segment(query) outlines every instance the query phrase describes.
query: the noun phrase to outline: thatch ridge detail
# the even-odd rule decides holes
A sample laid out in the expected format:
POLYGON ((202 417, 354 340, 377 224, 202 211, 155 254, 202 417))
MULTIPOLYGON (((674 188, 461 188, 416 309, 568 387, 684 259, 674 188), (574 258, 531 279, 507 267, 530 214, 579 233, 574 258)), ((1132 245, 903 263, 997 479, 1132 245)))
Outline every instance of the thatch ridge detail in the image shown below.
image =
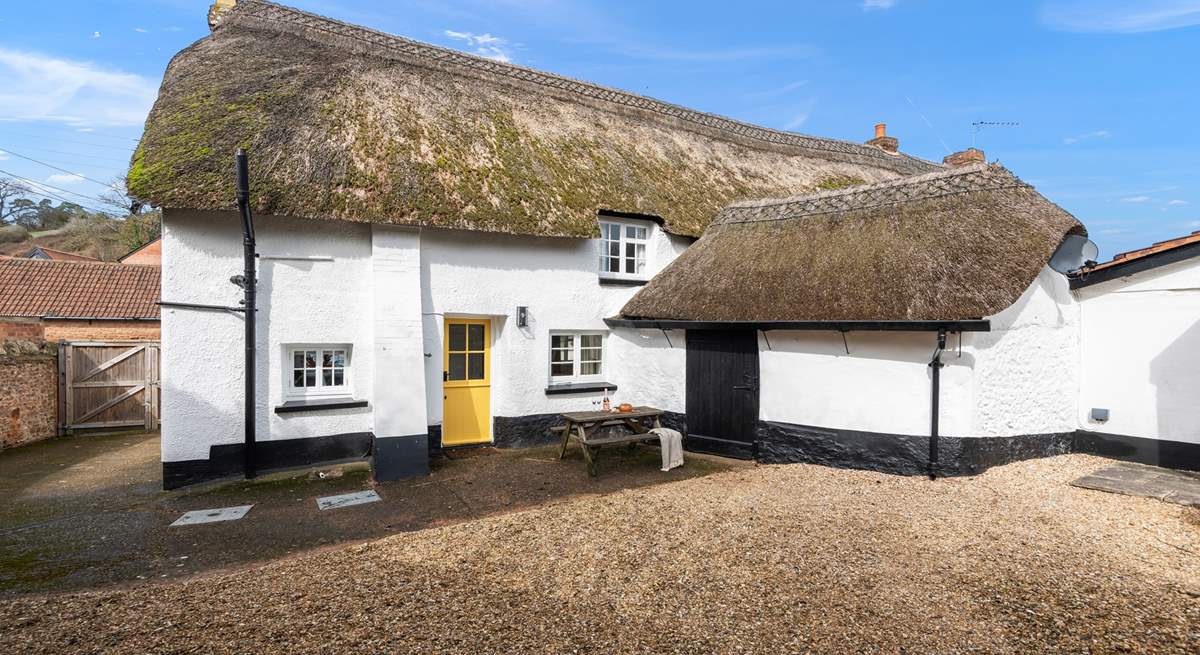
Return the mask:
POLYGON ((221 27, 243 18, 297 27, 380 47, 411 58, 471 69, 586 97, 651 112, 768 143, 801 147, 812 150, 860 156, 898 172, 913 173, 940 165, 905 153, 888 153, 874 146, 772 129, 701 111, 618 89, 471 54, 406 38, 263 0, 241 0, 223 17, 221 27))

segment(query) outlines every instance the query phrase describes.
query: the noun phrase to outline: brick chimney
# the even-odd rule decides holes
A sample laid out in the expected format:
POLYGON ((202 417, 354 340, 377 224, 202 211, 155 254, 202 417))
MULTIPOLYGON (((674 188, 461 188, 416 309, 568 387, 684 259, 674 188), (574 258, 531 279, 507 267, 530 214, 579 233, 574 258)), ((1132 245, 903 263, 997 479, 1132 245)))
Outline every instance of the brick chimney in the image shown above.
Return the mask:
POLYGON ((951 167, 959 167, 986 162, 985 154, 981 150, 971 147, 971 148, 948 155, 943 158, 943 163, 951 167))
POLYGON ((211 6, 208 13, 208 23, 211 29, 215 29, 221 21, 222 14, 235 6, 237 0, 215 0, 211 6))
POLYGON ((898 140, 894 137, 886 136, 886 123, 879 123, 875 125, 875 137, 865 142, 868 145, 875 146, 887 152, 894 154, 898 152, 898 140))

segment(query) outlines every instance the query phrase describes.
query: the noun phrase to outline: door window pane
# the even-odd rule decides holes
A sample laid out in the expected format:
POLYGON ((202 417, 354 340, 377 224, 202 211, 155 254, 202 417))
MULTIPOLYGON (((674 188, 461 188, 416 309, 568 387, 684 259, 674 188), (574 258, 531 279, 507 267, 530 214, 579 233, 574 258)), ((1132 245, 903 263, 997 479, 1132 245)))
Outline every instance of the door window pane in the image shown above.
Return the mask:
POLYGON ((449 351, 466 351, 466 325, 462 324, 451 324, 448 329, 449 339, 449 351))
POLYGON ((451 353, 449 356, 448 375, 448 379, 454 381, 466 380, 466 372, 467 366, 465 353, 451 353))
POLYGON ((468 356, 468 379, 473 380, 481 380, 485 379, 485 372, 484 359, 485 355, 482 353, 470 353, 468 356))
POLYGON ((467 350, 474 351, 480 351, 484 350, 484 341, 485 331, 483 325, 475 324, 471 324, 467 326, 468 331, 467 350))

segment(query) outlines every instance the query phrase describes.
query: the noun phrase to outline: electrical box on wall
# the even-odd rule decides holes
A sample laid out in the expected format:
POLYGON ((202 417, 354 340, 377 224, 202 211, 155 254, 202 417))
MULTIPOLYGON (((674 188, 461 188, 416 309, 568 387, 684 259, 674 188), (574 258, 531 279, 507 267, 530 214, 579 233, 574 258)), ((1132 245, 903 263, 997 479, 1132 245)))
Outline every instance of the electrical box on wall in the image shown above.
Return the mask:
POLYGON ((1109 410, 1105 408, 1092 408, 1090 411, 1090 419, 1097 422, 1106 422, 1109 418, 1109 410))

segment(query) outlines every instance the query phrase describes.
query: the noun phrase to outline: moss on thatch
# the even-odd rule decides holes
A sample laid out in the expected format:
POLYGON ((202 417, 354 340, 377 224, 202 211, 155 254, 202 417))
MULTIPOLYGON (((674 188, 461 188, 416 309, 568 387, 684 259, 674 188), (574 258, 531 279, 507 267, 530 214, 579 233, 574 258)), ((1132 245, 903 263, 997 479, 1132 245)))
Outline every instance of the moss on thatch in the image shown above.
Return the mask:
POLYGON ((726 208, 705 235, 634 296, 621 311, 621 317, 710 321, 963 320, 988 317, 1013 304, 1029 286, 1068 232, 1084 233, 1078 221, 998 165, 980 165, 844 190, 778 200, 739 203, 726 208))
POLYGON ((233 202, 231 163, 236 148, 245 147, 251 156, 253 201, 258 211, 303 217, 424 225, 543 235, 594 236, 596 210, 606 209, 662 216, 669 232, 698 236, 722 207, 735 200, 876 181, 936 168, 927 162, 866 146, 766 130, 603 88, 381 34, 257 0, 243 0, 223 15, 216 31, 173 59, 129 170, 129 189, 136 197, 169 208, 227 209, 233 202))

